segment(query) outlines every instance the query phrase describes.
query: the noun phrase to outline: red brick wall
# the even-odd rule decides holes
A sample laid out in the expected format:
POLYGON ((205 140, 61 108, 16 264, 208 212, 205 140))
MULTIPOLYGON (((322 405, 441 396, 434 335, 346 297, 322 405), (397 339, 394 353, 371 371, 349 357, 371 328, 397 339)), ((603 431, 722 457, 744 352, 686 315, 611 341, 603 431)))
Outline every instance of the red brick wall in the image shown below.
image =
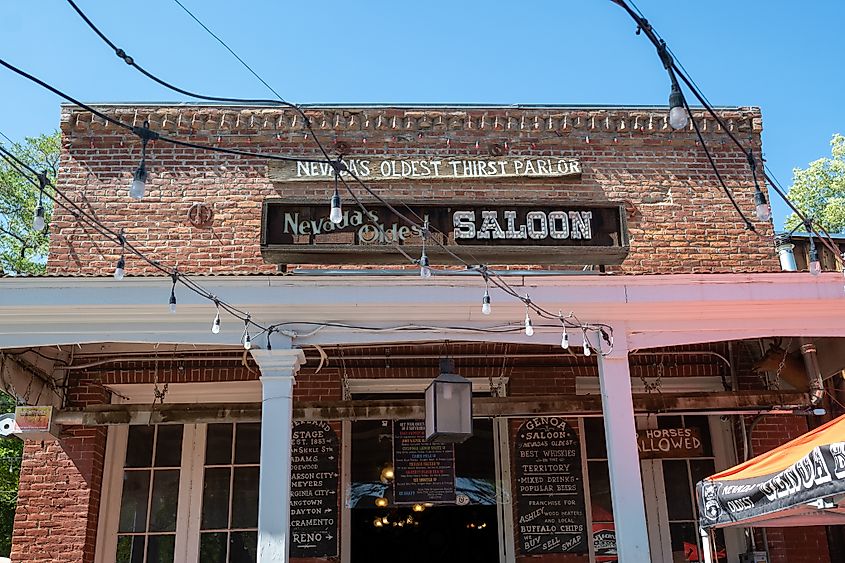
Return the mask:
MULTIPOLYGON (((580 157, 584 174, 579 178, 377 183, 372 189, 391 200, 464 198, 485 201, 510 199, 626 202, 632 251, 620 270, 630 273, 779 271, 770 239, 771 225, 757 224, 762 238, 746 230, 718 185, 692 130, 673 131, 665 125, 665 110, 474 109, 426 110, 339 108, 308 112, 320 136, 333 152, 336 140, 350 145, 347 154, 430 155, 486 155, 492 142, 504 146, 511 155, 580 157)), ((273 184, 267 178, 267 161, 248 157, 232 157, 155 142, 148 149, 148 196, 139 202, 128 199, 127 190, 140 155, 138 138, 85 113, 64 108, 62 119, 63 143, 59 187, 113 229, 125 228, 128 237, 168 266, 178 262, 181 272, 206 274, 273 273, 277 267, 264 263, 258 250, 261 203, 267 196, 306 197, 328 202, 332 190, 328 182, 273 184), (194 228, 187 220, 187 210, 196 201, 209 205, 216 213, 211 228, 194 228)), ((139 126, 147 118, 155 130, 194 141, 255 151, 316 156, 318 152, 290 111, 209 107, 132 107, 103 108, 109 113, 139 126)), ((65 211, 57 210, 52 225, 48 272, 61 274, 110 275, 118 256, 118 248, 93 235, 65 211)), ((713 120, 701 115, 704 132, 722 173, 745 213, 754 216, 753 187, 745 156, 729 142, 713 120)), ((761 120, 758 108, 742 108, 721 112, 735 134, 760 153, 761 120)), ((153 272, 132 256, 127 256, 128 275, 153 272)))
MULTIPOLYGON (((88 563, 93 561, 98 523, 99 505, 104 463, 106 427, 68 427, 63 430, 61 440, 54 442, 26 442, 20 477, 19 498, 15 517, 11 560, 22 563, 71 562, 88 563)), ((71 406, 85 406, 107 402, 106 393, 101 386, 81 382, 70 390, 68 399, 71 406)))

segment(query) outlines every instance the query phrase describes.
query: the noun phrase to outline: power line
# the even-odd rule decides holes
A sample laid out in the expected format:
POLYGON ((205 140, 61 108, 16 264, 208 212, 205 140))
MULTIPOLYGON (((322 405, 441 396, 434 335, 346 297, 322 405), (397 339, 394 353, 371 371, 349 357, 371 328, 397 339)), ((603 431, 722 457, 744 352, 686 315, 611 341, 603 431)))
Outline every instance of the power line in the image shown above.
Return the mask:
POLYGON ((277 91, 273 88, 248 64, 216 34, 212 31, 201 21, 183 4, 178 0, 173 1, 183 10, 230 53, 257 79, 283 103, 287 103, 277 91))

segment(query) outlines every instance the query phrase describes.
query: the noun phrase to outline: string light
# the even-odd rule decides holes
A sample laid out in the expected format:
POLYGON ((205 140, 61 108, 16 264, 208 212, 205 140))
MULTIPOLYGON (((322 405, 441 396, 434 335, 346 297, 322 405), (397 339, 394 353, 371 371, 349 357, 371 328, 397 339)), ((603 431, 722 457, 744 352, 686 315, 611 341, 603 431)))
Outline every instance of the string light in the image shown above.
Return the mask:
POLYGON ((482 300, 482 306, 481 310, 482 314, 487 315, 491 315, 491 299, 489 294, 489 290, 490 289, 486 288, 482 300))
POLYGON ((673 129, 678 130, 685 128, 689 123, 689 116, 684 103, 684 98, 676 79, 672 76, 673 83, 671 89, 669 100, 670 111, 669 112, 669 124, 673 129))
POLYGON ((525 301, 526 305, 526 311, 524 321, 524 331, 525 335, 529 337, 533 336, 534 332, 533 325, 530 316, 530 305, 531 303, 530 298, 526 295, 525 301))
POLYGON ((569 338, 568 333, 566 329, 566 327, 564 327, 562 332, 561 341, 561 348, 565 350, 569 349, 569 338))
POLYGON ((120 244, 121 248, 121 254, 117 262, 116 267, 114 273, 114 279, 118 281, 123 280, 125 273, 125 240, 122 228, 118 236, 118 240, 120 244))
POLYGON ((172 281, 172 285, 171 292, 169 300, 169 309, 170 313, 175 314, 176 312, 176 301, 175 288, 178 281, 178 273, 175 269, 171 275, 172 281))
POLYGON ((341 206, 341 200, 336 180, 335 184, 334 193, 331 199, 330 221, 335 224, 339 224, 343 221, 343 216, 341 206))
POLYGON ((771 207, 767 200, 766 196, 761 189, 759 183, 756 172, 757 168, 757 164, 752 151, 750 149, 747 154, 747 158, 752 174, 755 190, 754 199, 756 216, 759 221, 768 222, 771 218, 771 207))
POLYGON ((583 355, 586 357, 590 357, 592 354, 592 350, 591 346, 589 342, 588 335, 586 329, 583 332, 583 355))
POLYGON ((341 160, 333 161, 331 162, 335 172, 334 185, 334 193, 331 199, 330 221, 335 224, 340 224, 343 220, 343 215, 341 205, 341 200, 338 187, 340 172, 346 170, 346 166, 341 160))
POLYGON ((821 267, 818 250, 815 245, 812 235, 810 235, 809 240, 810 245, 809 252, 809 266, 808 264, 809 273, 814 276, 817 276, 821 274, 821 267))
POLYGON ((250 315, 248 314, 244 322, 244 331, 242 337, 242 343, 245 350, 250 350, 252 346, 251 339, 249 332, 250 315))
POLYGON ((426 243, 429 233, 429 224, 427 219, 426 219, 423 226, 422 233, 422 247, 421 256, 418 262, 420 269, 420 278, 427 279, 431 277, 432 273, 430 266, 429 260, 426 253, 426 243))
POLYGON ((43 205, 44 188, 48 185, 49 181, 46 175, 46 171, 38 174, 39 191, 38 202, 36 207, 32 225, 34 230, 37 232, 42 232, 45 228, 46 225, 45 220, 45 211, 43 205))
POLYGON ((219 300, 215 298, 214 302, 216 309, 216 313, 212 324, 211 331, 214 334, 219 334, 221 327, 221 323, 219 307, 219 300))
POLYGON ((424 279, 428 279, 432 276, 432 272, 429 261, 424 249, 419 260, 420 272, 420 277, 424 279))
POLYGON ((150 130, 148 121, 145 120, 142 127, 133 127, 132 130, 141 140, 141 161, 133 176, 133 180, 129 192, 130 197, 137 199, 142 199, 145 194, 146 183, 148 176, 148 172, 146 166, 146 149, 148 141, 158 139, 158 134, 150 130))

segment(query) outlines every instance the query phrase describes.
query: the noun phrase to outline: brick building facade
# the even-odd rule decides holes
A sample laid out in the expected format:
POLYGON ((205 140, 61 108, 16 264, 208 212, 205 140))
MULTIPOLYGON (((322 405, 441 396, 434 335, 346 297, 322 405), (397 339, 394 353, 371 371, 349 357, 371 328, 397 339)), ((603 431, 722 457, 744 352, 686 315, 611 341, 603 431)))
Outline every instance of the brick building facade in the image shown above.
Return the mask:
MULTIPOLYGON (((429 284, 434 298, 416 297, 417 267, 396 259, 393 264, 267 263, 261 249, 262 204, 269 198, 328 203, 335 187, 330 180, 278 182, 266 158, 217 154, 154 141, 149 145, 147 195, 140 201, 127 199, 128 185, 140 154, 138 137, 68 105, 62 110, 62 156, 57 185, 76 203, 164 264, 218 286, 219 294, 243 297, 269 322, 390 320, 392 290, 412 299, 417 322, 441 327, 404 338, 331 328, 315 335, 303 329, 289 338, 308 360, 295 375, 292 416, 299 421, 328 421, 340 442, 334 546, 320 557, 294 556, 296 562, 378 560, 367 545, 406 546, 405 559, 422 556, 450 561, 460 543, 475 547, 463 559, 554 563, 616 560, 594 535, 619 525, 619 506, 610 506, 614 450, 605 445, 598 381, 602 360, 582 355, 577 333, 569 350, 560 350, 560 326, 538 323, 538 338, 470 334, 485 318, 479 315, 484 280, 468 280, 456 265, 443 266, 429 284), (368 506, 372 495, 350 498, 363 457, 376 421, 393 430, 395 421, 419 417, 421 393, 443 356, 454 357, 459 374, 472 379, 483 416, 489 464, 471 468, 494 486, 492 502, 469 497, 467 508, 423 507, 446 521, 466 524, 439 553, 435 539, 409 529, 436 525, 408 505, 368 506), (566 553, 527 547, 515 457, 518 429, 535 416, 562 416, 579 438, 585 542, 566 553), (399 517, 407 519, 407 533, 395 527, 399 517), (339 300, 335 311, 319 299, 339 300), (197 222, 198 209, 212 214, 197 222)), ((807 403, 807 395, 751 368, 775 337, 806 335, 780 325, 742 332, 727 310, 718 309, 719 284, 777 284, 782 279, 768 222, 749 232, 725 196, 692 129, 672 131, 662 108, 476 107, 311 107, 305 111, 331 156, 379 157, 579 159, 582 173, 573 177, 469 177, 434 180, 400 178, 371 184, 373 191, 394 204, 458 201, 622 205, 629 249, 621 263, 502 264, 521 289, 598 323, 614 317, 630 338, 624 349, 638 429, 692 428, 707 444, 693 457, 643 458, 640 469, 651 561, 697 560, 694 506, 677 502, 678 487, 742 460, 744 427, 752 451, 759 454, 807 430, 806 416, 763 414, 774 407, 807 403), (679 286, 695 294, 675 312, 661 309, 660 288, 679 286), (639 298, 629 288, 648 296, 636 314, 624 311, 639 298), (653 334, 652 345, 637 346, 634 334, 653 334), (614 290, 626 294, 616 312, 614 290)), ((265 465, 237 448, 263 417, 255 414, 267 373, 239 344, 233 319, 217 340, 197 337, 185 326, 210 323, 214 307, 180 291, 178 322, 165 315, 169 279, 162 285, 153 267, 127 253, 125 281, 110 280, 121 249, 104 241, 80 217, 57 208, 50 227, 51 245, 45 282, 94 283, 90 314, 102 328, 55 336, 54 346, 26 345, 55 360, 45 371, 60 391, 58 442, 27 442, 15 528, 12 561, 255 561, 259 493, 237 479, 265 465), (220 493, 231 499, 218 526, 208 512, 220 493), (135 479, 146 479, 146 505, 133 504, 135 479), (133 448, 149 439, 149 460, 132 462, 133 448), (181 450, 174 462, 157 464, 165 446, 181 450), (209 461, 216 447, 232 450, 225 464, 209 461), (231 478, 216 494, 211 475, 231 478)), ((104 105, 97 108, 125 122, 196 142, 258 153, 321 156, 295 111, 270 108, 192 105, 104 105)), ((833 561, 838 556, 823 527, 744 533, 728 530, 716 541, 731 560, 754 544, 768 546, 770 561, 833 561)), ((723 178, 745 213, 753 217, 753 185, 746 158, 706 114, 695 112, 723 178)), ((762 125, 757 107, 718 110, 733 132, 759 156, 762 125)), ((493 316, 501 322, 521 323, 524 306, 496 293, 493 316)), ((458 479, 469 463, 456 445, 458 479)), ((256 348, 266 349, 268 339, 256 336, 256 348)), ((410 313, 393 309, 397 323, 410 313)), ((804 284, 804 273, 789 278, 804 284)))

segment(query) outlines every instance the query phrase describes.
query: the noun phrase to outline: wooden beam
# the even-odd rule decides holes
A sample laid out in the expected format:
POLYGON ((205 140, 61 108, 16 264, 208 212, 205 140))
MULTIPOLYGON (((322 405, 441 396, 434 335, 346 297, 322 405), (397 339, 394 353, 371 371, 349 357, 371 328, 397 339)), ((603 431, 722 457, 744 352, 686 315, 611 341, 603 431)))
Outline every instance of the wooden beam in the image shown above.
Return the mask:
MULTIPOLYGON (((84 409, 67 409, 54 415, 54 422, 63 425, 183 424, 225 422, 235 420, 243 422, 256 422, 261 420, 261 403, 215 404, 164 404, 153 407, 149 405, 105 405, 88 407, 84 409)), ((634 408, 636 413, 660 413, 683 412, 720 413, 739 411, 765 411, 773 408, 784 409, 809 405, 809 397, 805 392, 765 392, 662 394, 634 394, 634 408)), ((473 399, 473 412, 476 417, 514 417, 601 415, 601 398, 597 395, 555 395, 551 396, 484 397, 473 399)), ((295 402, 293 417, 298 420, 349 420, 424 419, 424 402, 421 398, 404 400, 295 402)))

